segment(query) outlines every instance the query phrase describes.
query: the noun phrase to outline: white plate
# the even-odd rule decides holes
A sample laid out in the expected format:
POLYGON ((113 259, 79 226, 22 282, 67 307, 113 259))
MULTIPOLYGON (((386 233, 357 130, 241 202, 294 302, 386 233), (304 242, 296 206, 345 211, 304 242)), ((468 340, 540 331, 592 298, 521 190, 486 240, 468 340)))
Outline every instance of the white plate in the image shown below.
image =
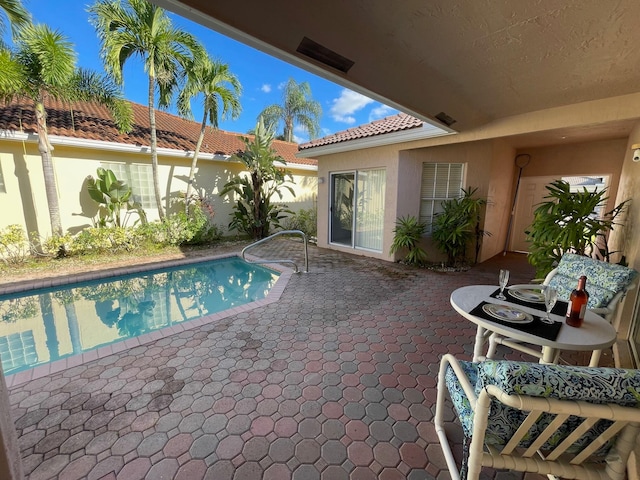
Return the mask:
POLYGON ((508 289, 510 293, 513 297, 523 301, 533 303, 537 303, 544 304, 544 293, 542 288, 533 286, 528 287, 522 286, 513 286, 508 289))
POLYGON ((533 317, 527 313, 513 307, 502 305, 487 303, 482 307, 484 312, 493 317, 505 322, 523 324, 529 323, 533 321, 533 317))

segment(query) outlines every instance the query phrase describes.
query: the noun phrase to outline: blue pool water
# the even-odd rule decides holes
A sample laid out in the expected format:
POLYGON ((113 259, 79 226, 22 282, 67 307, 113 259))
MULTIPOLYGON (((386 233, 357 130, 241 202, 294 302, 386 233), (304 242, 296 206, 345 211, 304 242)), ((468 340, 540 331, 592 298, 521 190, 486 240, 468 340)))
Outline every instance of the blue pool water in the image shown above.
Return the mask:
POLYGON ((91 350, 169 326, 185 322, 264 298, 280 275, 271 269, 248 263, 236 256, 211 261, 122 276, 11 295, 0 296, 0 357, 5 375, 10 374, 91 350))

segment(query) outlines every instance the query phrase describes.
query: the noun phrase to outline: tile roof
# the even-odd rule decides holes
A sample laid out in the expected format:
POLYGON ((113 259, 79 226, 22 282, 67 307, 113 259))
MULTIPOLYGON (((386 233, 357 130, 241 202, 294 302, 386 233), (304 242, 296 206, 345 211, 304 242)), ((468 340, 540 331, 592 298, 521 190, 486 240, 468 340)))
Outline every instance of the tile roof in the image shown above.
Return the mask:
MULTIPOLYGON (((131 132, 124 134, 119 133, 106 107, 94 103, 84 102, 76 102, 69 106, 56 101, 48 101, 46 105, 48 132, 51 135, 143 146, 148 146, 150 136, 148 110, 146 106, 131 102, 134 113, 134 126, 131 132)), ((184 119, 166 112, 156 110, 156 116, 158 147, 183 151, 193 151, 200 131, 200 123, 184 119)), ((35 117, 32 105, 28 100, 19 100, 9 104, 0 104, 0 130, 10 130, 35 133, 35 117)), ((244 145, 241 140, 241 135, 252 139, 252 135, 228 132, 207 127, 201 153, 231 155, 243 149, 244 145)), ((317 165, 317 160, 294 157, 298 149, 298 144, 275 140, 272 146, 286 162, 292 164, 317 165)))
POLYGON ((383 118, 364 125, 352 128, 318 139, 313 140, 299 146, 300 150, 332 144, 390 133, 405 130, 422 127, 424 122, 417 118, 401 112, 395 115, 383 118))

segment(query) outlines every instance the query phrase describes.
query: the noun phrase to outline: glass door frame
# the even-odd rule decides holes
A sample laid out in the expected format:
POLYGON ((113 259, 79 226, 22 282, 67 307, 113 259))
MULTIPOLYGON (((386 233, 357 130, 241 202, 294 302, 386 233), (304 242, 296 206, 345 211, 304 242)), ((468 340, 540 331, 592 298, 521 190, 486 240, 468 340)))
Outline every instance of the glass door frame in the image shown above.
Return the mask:
POLYGON ((330 194, 329 195, 329 205, 328 207, 329 215, 328 244, 333 245, 351 248, 355 248, 355 237, 356 215, 355 203, 356 199, 356 193, 357 171, 353 170, 330 172, 329 177, 330 194), (334 235, 334 209, 335 187, 335 179, 339 176, 343 176, 346 175, 351 175, 353 184, 353 197, 351 205, 352 218, 351 221, 351 232, 350 243, 335 241, 333 237, 334 235))

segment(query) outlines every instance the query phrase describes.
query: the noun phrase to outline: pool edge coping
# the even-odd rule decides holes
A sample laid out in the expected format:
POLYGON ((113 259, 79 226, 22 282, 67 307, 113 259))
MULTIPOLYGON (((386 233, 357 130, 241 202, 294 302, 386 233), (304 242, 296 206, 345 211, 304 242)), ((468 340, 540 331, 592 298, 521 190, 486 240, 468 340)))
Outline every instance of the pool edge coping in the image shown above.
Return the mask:
MULTIPOLYGON (((190 330, 245 312, 277 302, 280 298, 295 270, 276 263, 269 263, 265 268, 277 271, 279 276, 265 298, 178 324, 168 326, 131 338, 83 352, 12 374, 4 374, 6 384, 9 389, 30 381, 63 371, 83 364, 119 353, 127 349, 143 345, 190 330)), ((167 260, 131 266, 116 267, 108 270, 85 272, 40 280, 32 280, 19 282, 0 287, 0 295, 17 293, 32 290, 61 286, 75 283, 109 278, 121 275, 141 273, 148 271, 205 262, 234 257, 242 258, 236 253, 223 254, 167 260)), ((263 259, 250 255, 245 255, 248 263, 258 263, 263 259)))

